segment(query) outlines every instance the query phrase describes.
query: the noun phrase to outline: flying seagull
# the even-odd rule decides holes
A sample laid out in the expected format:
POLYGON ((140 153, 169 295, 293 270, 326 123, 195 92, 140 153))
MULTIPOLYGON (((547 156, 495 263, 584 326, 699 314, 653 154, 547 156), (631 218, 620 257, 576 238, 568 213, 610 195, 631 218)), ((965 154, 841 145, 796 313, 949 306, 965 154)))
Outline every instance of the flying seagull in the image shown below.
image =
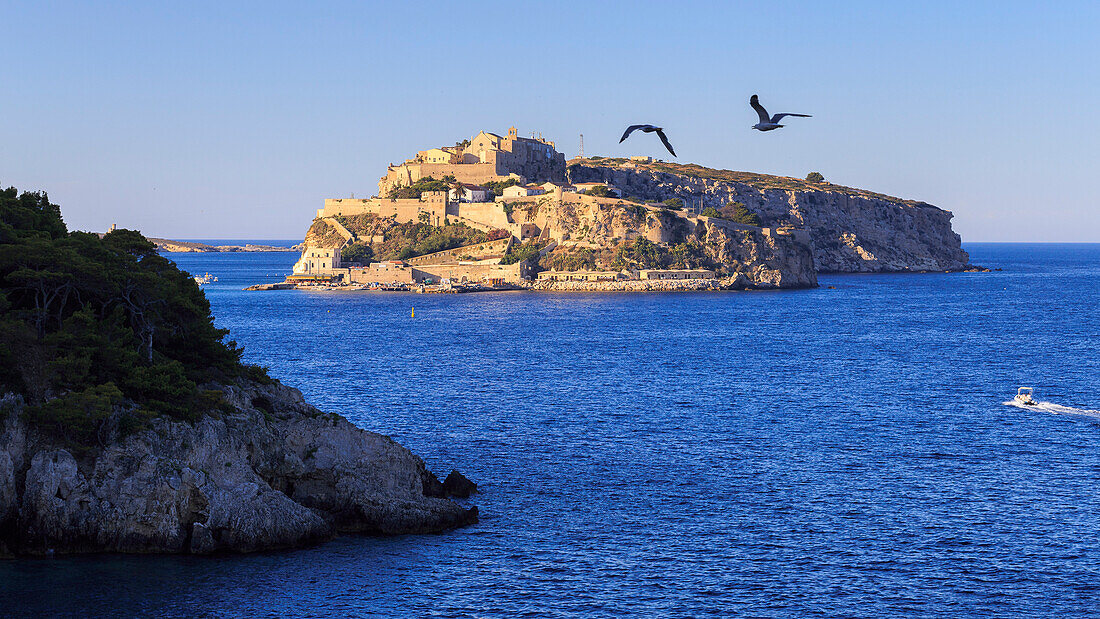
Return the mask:
POLYGON ((809 117, 812 115, 789 113, 780 113, 770 117, 765 108, 758 102, 758 96, 755 94, 750 97, 750 104, 757 113, 760 121, 759 123, 750 128, 762 131, 769 131, 785 126, 781 124, 778 124, 781 119, 787 116, 800 117, 809 117))
POLYGON ((670 153, 675 157, 676 155, 672 146, 669 142, 661 127, 645 124, 640 124, 638 125, 630 125, 625 131, 620 140, 620 144, 633 132, 639 129, 647 133, 656 132, 661 141, 670 153))

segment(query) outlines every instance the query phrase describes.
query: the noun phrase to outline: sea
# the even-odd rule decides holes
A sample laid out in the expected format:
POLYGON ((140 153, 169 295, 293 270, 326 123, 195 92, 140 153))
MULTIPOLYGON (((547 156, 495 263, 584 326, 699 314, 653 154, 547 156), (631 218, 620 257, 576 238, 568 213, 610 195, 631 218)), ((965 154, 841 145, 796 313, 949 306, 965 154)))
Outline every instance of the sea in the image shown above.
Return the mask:
POLYGON ((363 428, 391 436, 420 455, 441 478, 455 468, 478 484, 479 524, 441 534, 388 537, 349 536, 305 549, 238 556, 78 556, 0 561, 0 616, 408 617, 742 616, 1080 616, 1100 612, 1100 244, 970 244, 972 262, 997 270, 983 273, 821 275, 819 288, 795 291, 667 293, 488 293, 445 295, 380 292, 242 291, 249 284, 281 281, 297 257, 294 253, 167 254, 184 270, 218 277, 204 288, 217 320, 245 350, 245 355, 325 411, 339 412, 363 428), (1044 407, 1026 409, 1005 405, 1022 385, 1032 387, 1044 407))

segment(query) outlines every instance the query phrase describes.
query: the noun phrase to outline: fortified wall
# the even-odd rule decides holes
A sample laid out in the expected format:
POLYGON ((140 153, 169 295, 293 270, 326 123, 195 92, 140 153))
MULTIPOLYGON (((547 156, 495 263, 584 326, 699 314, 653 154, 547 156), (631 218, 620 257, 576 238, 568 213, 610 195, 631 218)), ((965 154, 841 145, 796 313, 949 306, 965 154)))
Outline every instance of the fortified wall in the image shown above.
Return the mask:
POLYGON ((372 214, 382 217, 394 216, 398 222, 419 221, 426 213, 427 223, 439 226, 446 222, 447 212, 447 193, 442 190, 432 192, 424 192, 420 198, 402 199, 377 198, 363 199, 352 198, 342 199, 325 199, 324 208, 317 211, 318 218, 372 214))
POLYGON ((467 245, 456 248, 428 254, 407 259, 408 264, 415 265, 440 264, 457 264, 462 261, 472 261, 502 258, 507 252, 514 238, 510 235, 505 238, 472 245, 467 245))

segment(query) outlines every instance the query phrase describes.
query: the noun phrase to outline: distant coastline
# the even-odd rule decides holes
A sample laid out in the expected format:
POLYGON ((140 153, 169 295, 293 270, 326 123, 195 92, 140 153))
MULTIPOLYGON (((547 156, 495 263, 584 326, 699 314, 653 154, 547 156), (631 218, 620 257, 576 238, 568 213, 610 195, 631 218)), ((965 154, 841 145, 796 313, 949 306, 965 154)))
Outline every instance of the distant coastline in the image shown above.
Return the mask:
POLYGON ((236 241, 223 244, 214 244, 219 241, 208 242, 173 240, 159 238, 147 237, 149 241, 155 243, 159 251, 164 252, 186 253, 201 252, 296 252, 301 251, 301 244, 288 245, 276 245, 279 241, 274 240, 263 243, 252 243, 245 241, 236 241))

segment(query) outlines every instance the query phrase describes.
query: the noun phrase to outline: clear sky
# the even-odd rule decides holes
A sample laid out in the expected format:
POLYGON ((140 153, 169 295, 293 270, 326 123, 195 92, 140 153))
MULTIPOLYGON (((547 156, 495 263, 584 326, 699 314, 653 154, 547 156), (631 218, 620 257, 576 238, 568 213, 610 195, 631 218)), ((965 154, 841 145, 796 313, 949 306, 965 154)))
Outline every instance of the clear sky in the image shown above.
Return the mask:
POLYGON ((683 163, 802 177, 816 170, 833 182, 930 202, 955 213, 954 227, 966 241, 1100 241, 1100 156, 1100 2, 1078 2, 483 2, 210 3, 0 2, 0 79, 0 185, 48 192, 72 229, 105 230, 111 223, 170 238, 300 238, 324 197, 372 196, 386 167, 431 146, 449 145, 484 130, 540 132, 569 157, 577 155, 579 134, 584 133, 586 155, 665 155, 653 134, 616 143, 625 124, 654 123, 664 126, 683 163), (757 121, 746 100, 755 92, 772 111, 813 113, 769 134, 748 130, 757 121))

